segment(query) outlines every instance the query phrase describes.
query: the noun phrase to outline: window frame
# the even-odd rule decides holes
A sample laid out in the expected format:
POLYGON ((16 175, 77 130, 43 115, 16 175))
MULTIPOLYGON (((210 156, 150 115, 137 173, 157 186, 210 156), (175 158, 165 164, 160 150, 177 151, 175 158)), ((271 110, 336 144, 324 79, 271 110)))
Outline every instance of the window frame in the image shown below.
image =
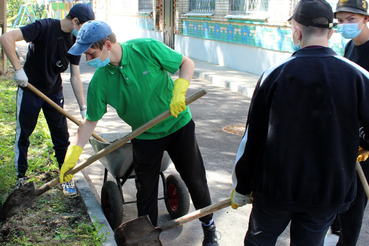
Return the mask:
POLYGON ((189 0, 189 13, 185 14, 185 16, 191 15, 196 16, 209 16, 214 15, 216 8, 216 0, 189 0), (214 8, 213 9, 209 8, 211 9, 200 10, 202 9, 191 10, 191 2, 194 1, 201 1, 199 2, 208 1, 210 5, 210 8, 212 3, 214 4, 214 8))
POLYGON ((141 14, 149 14, 153 13, 153 4, 154 0, 138 0, 138 13, 141 14), (151 8, 140 9, 140 6, 143 1, 146 5, 147 2, 151 2, 151 8))

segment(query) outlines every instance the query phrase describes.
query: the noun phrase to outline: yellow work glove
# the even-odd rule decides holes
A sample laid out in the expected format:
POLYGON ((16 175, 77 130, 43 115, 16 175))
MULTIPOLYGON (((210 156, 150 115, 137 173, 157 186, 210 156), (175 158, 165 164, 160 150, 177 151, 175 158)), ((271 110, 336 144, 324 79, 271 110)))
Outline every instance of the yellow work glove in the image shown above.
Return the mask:
POLYGON ((246 205, 248 203, 252 203, 252 193, 249 195, 243 195, 239 193, 234 189, 232 190, 231 199, 231 206, 233 209, 237 209, 239 207, 246 205))
POLYGON ((173 94, 170 105, 170 109, 171 115, 177 118, 179 113, 180 113, 185 110, 186 110, 185 96, 189 85, 190 84, 187 80, 182 78, 178 78, 178 79, 174 81, 174 87, 172 93, 173 94))
MULTIPOLYGON (((361 155, 363 154, 359 154, 357 157, 357 162, 367 161, 365 160, 367 160, 369 155, 367 154, 361 155)), ((357 151, 359 151, 363 150, 359 145, 359 150, 357 151)))
POLYGON ((64 174, 69 170, 73 168, 78 160, 81 154, 83 149, 79 146, 75 145, 70 145, 67 150, 64 162, 61 168, 59 177, 60 183, 68 182, 69 181, 73 178, 74 175, 70 174, 64 177, 64 174))

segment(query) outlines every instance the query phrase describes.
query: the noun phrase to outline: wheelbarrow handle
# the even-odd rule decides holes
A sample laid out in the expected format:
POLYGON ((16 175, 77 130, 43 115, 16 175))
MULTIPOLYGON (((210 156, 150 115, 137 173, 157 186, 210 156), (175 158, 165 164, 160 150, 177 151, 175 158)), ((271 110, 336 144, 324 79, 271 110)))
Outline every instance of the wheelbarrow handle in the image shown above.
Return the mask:
MULTIPOLYGON (((66 172, 65 175, 74 174, 86 167, 97 160, 113 151, 134 138, 165 119, 171 116, 170 109, 161 114, 151 120, 125 136, 97 152, 97 153, 91 156, 74 167, 66 172)), ((203 96, 207 93, 203 88, 187 98, 186 99, 186 105, 191 103, 203 96)), ((49 188, 53 187, 59 183, 59 178, 55 178, 46 184, 49 188)))
MULTIPOLYGON (((73 116, 53 101, 40 91, 28 82, 27 87, 29 89, 34 93, 41 98, 58 111, 72 121, 77 125, 80 126, 81 123, 73 116)), ((95 133, 92 133, 92 136, 102 142, 106 143, 108 142, 95 133)))

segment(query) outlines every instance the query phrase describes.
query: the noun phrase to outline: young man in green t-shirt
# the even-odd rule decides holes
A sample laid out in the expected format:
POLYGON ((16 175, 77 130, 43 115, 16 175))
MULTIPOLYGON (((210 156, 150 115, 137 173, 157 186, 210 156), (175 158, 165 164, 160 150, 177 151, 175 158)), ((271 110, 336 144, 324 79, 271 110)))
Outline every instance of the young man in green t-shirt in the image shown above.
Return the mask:
MULTIPOLYGON (((85 53, 88 64, 97 68, 88 88, 86 117, 80 127, 73 143, 69 148, 60 175, 60 181, 65 182, 72 178, 72 175, 64 176, 65 172, 74 166, 97 123, 106 112, 108 104, 115 108, 120 118, 130 125, 134 130, 169 108, 172 116, 163 121, 131 141, 133 145, 133 159, 136 177, 138 216, 149 215, 153 225, 157 225, 158 212, 157 201, 159 173, 163 154, 166 150, 189 190, 195 208, 199 209, 211 204, 211 199, 207 183, 203 160, 195 136, 195 126, 189 109, 185 104, 185 95, 194 71, 194 62, 187 57, 174 51, 161 42, 151 39, 137 39, 122 43, 117 43, 114 34, 111 29, 104 21, 92 21, 85 24, 79 32, 76 43, 68 52, 73 55, 78 55, 85 53), (168 72, 175 73, 179 68, 179 78, 173 82, 168 72)), ((203 245, 209 246, 218 245, 213 218, 212 214, 201 218, 204 235, 203 245)))

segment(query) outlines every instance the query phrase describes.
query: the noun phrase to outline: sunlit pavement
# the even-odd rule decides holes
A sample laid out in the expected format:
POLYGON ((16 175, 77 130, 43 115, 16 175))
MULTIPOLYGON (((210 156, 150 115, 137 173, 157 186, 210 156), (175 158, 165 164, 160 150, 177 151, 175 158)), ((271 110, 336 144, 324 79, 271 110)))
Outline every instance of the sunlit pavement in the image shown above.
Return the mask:
MULTIPOLYGON (((190 106, 196 126, 197 138, 207 170, 207 176, 213 203, 229 198, 232 187, 231 182, 231 174, 237 149, 242 136, 227 133, 221 129, 227 126, 241 126, 245 124, 250 100, 253 90, 259 76, 219 66, 201 61, 195 60, 196 70, 187 94, 188 96, 203 87, 209 93, 190 106)), ((226 246, 233 245, 243 245, 244 236, 248 226, 248 219, 251 209, 251 204, 234 210, 229 207, 214 213, 215 221, 220 238, 220 245, 226 246)), ((103 180, 104 166, 97 160, 75 176, 79 181, 76 186, 84 193, 83 198, 89 210, 89 214, 92 219, 96 219, 101 223, 107 223, 105 219, 101 217, 100 197, 103 180)), ((161 238, 164 245, 197 246, 201 245, 203 235, 200 223, 196 220, 170 230, 161 233, 161 238)), ((113 108, 108 107, 108 112, 98 124, 95 130, 96 133, 127 132, 131 131, 130 127, 123 122, 116 114, 113 108)), ((63 80, 65 100, 65 110, 80 120, 79 108, 71 88, 69 69, 62 76, 63 80)), ((83 56, 80 66, 85 98, 87 94, 88 83, 94 72, 94 68, 87 66, 83 56)), ((128 180, 123 186, 123 193, 125 201, 135 201, 136 189, 134 185, 134 180, 128 180)), ((366 212, 358 245, 368 245, 369 241, 368 228, 368 212, 366 212)), ((137 211, 134 203, 123 206, 124 213, 123 222, 137 218, 137 211)), ((159 225, 171 219, 165 207, 164 201, 158 201, 159 209, 159 225)), ((289 245, 289 227, 278 239, 277 246, 289 245)), ((90 144, 86 144, 80 159, 82 161, 95 154, 90 144)), ((78 127, 69 120, 70 141, 72 142, 78 127)), ((107 227, 105 231, 110 231, 109 240, 105 245, 115 245, 111 229, 107 227)), ((165 176, 176 172, 172 164, 165 172, 165 176)), ((18 48, 25 52, 25 43, 19 42, 18 48)), ((162 187, 160 183, 159 192, 162 197, 162 187)), ((191 203, 190 212, 195 210, 191 203)), ((115 180, 110 175, 109 180, 115 180)), ((177 79, 177 74, 172 76, 177 79)))

